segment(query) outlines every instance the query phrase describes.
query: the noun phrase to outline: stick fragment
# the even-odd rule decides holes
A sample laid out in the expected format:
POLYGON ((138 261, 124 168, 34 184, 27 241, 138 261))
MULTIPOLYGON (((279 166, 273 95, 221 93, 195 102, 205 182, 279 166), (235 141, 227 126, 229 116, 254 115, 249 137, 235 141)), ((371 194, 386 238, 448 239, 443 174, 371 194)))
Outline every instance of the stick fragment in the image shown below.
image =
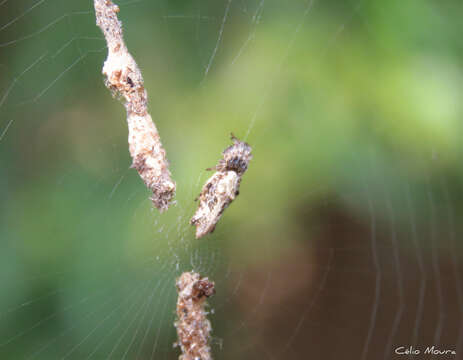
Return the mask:
POLYGON ((106 40, 108 49, 108 55, 102 71, 106 78, 106 86, 112 91, 113 95, 117 94, 124 99, 127 113, 129 151, 133 160, 132 167, 136 169, 147 187, 154 193, 151 199, 153 203, 161 212, 168 209, 170 203, 175 193, 176 184, 171 178, 165 151, 161 143, 159 134, 148 111, 147 105, 148 101, 141 72, 133 58, 128 51, 123 38, 121 22, 116 18, 120 8, 110 0, 94 0, 94 5, 96 17, 96 23, 102 31, 106 40))
POLYGON ((240 141, 231 133, 233 144, 223 151, 223 157, 214 168, 208 170, 216 169, 216 171, 207 181, 203 187, 199 197, 199 207, 189 223, 196 226, 196 239, 214 231, 216 225, 225 210, 231 203, 239 193, 239 189, 242 176, 247 169, 250 161, 252 159, 251 148, 247 143, 240 141))
POLYGON ((214 282, 211 282, 207 277, 201 278, 199 274, 192 271, 183 273, 177 280, 176 284, 178 292, 177 309, 177 320, 174 325, 177 329, 178 341, 175 345, 179 345, 182 352, 178 360, 212 360, 211 353, 209 345, 210 333, 212 329, 205 310, 206 303, 206 299, 215 293, 214 282))

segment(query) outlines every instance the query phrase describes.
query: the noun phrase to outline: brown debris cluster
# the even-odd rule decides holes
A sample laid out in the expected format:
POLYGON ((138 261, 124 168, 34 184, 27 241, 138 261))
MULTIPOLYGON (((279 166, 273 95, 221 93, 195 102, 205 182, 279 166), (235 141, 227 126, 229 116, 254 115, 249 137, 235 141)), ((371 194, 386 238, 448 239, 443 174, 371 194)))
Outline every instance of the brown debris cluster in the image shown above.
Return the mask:
POLYGON ((205 309, 207 298, 215 294, 214 282, 210 281, 207 277, 201 278, 199 274, 192 271, 183 273, 177 280, 176 284, 178 292, 177 309, 177 320, 174 325, 177 329, 178 339, 176 345, 180 346, 182 353, 178 360, 212 360, 209 343, 211 328, 210 322, 207 318, 207 312, 205 309))
POLYGON ((159 134, 148 111, 147 105, 148 101, 141 72, 132 56, 130 55, 123 39, 122 25, 116 16, 120 8, 110 0, 94 0, 97 25, 101 28, 107 43, 108 55, 102 71, 106 78, 105 84, 113 94, 117 94, 124 99, 127 113, 127 120, 129 131, 129 149, 133 162, 132 167, 136 169, 147 187, 153 192, 152 200, 155 206, 161 211, 167 210, 175 194, 176 184, 171 178, 165 151, 161 143, 159 134))

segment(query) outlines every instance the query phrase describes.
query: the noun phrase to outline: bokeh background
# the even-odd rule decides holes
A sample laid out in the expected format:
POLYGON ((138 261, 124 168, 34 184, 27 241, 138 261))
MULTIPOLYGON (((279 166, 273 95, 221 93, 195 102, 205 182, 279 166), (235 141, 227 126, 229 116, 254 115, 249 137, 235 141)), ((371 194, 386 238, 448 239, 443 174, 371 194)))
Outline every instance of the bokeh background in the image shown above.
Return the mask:
POLYGON ((395 348, 413 346, 423 354, 427 346, 457 351, 456 355, 439 358, 463 358, 463 274, 461 234, 462 196, 463 34, 461 1, 379 1, 175 0, 119 1, 127 45, 141 68, 150 100, 150 108, 165 147, 178 188, 177 205, 161 216, 151 205, 148 191, 130 165, 124 107, 105 89, 100 69, 106 56, 105 42, 95 23, 92 1, 30 0, 0 1, 0 359, 176 359, 180 351, 174 347, 175 278, 191 268, 216 281, 217 294, 209 300, 213 327, 212 350, 215 359, 402 359, 408 356, 395 354, 395 348), (188 222, 195 210, 195 199, 222 150, 230 144, 230 131, 252 145, 254 158, 242 182, 239 198, 227 209, 214 234, 197 241, 188 222))

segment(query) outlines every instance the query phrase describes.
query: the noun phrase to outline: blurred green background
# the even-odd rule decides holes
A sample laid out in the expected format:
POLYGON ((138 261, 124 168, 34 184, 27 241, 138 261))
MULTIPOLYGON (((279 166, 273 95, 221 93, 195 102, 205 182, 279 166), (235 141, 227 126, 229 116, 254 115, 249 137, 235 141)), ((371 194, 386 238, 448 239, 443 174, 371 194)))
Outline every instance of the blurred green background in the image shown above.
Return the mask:
POLYGON ((150 110, 165 146, 178 189, 176 206, 161 216, 151 205, 148 191, 130 165, 124 107, 105 89, 101 69, 106 55, 105 42, 95 22, 92 1, 0 1, 0 359, 175 359, 180 352, 174 347, 175 278, 192 268, 216 282, 217 295, 210 299, 213 330, 212 349, 215 359, 384 359, 405 357, 394 353, 397 347, 453 349, 463 359, 463 300, 461 226, 462 204, 463 34, 461 1, 388 1, 166 0, 118 1, 127 46, 141 68, 150 100, 150 110), (230 131, 251 144, 254 157, 242 182, 239 198, 226 210, 214 234, 197 241, 188 222, 195 210, 195 198, 209 175, 205 168, 213 166, 229 143, 230 131))

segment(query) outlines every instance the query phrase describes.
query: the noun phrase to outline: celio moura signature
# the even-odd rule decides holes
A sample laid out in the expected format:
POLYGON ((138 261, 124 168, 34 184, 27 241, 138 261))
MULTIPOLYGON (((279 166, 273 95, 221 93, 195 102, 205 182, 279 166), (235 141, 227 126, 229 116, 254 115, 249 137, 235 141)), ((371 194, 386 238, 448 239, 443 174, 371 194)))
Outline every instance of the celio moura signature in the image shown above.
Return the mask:
POLYGON ((424 350, 411 346, 405 347, 407 346, 400 346, 396 348, 395 349, 395 353, 401 355, 417 355, 421 354, 436 355, 456 355, 456 350, 452 349, 441 349, 434 345, 430 346, 427 346, 424 350))

